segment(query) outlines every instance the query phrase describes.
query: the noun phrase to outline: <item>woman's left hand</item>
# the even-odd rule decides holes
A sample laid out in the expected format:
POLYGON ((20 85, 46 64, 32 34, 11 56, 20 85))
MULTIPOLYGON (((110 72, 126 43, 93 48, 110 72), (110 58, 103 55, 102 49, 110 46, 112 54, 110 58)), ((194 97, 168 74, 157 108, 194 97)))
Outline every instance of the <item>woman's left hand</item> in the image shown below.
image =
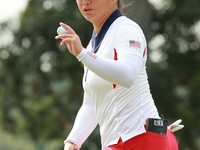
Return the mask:
POLYGON ((76 56, 82 51, 83 47, 81 41, 79 37, 71 27, 63 23, 61 23, 59 24, 67 30, 67 33, 65 34, 59 35, 54 38, 58 39, 62 39, 62 43, 61 41, 60 45, 66 44, 68 48, 68 49, 72 55, 73 54, 75 56, 76 56))

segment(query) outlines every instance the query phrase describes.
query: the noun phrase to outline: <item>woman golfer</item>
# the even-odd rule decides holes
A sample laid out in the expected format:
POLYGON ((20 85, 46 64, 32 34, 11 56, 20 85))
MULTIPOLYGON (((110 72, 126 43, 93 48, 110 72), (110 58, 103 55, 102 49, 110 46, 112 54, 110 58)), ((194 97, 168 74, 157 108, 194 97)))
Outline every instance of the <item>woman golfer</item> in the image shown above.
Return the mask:
POLYGON ((178 150, 178 146, 175 137, 169 129, 166 135, 150 132, 146 130, 146 119, 151 118, 160 118, 157 109, 151 96, 145 66, 147 58, 147 45, 145 37, 140 27, 133 21, 122 15, 119 9, 120 5, 119 0, 76 0, 78 6, 80 11, 85 18, 93 24, 93 35, 86 49, 82 45, 80 39, 73 29, 64 23, 60 23, 67 31, 68 33, 56 36, 56 39, 62 39, 61 45, 66 44, 70 52, 80 61, 84 64, 83 86, 84 94, 83 104, 78 113, 72 130, 66 140, 64 150, 68 150, 79 149, 84 142, 99 123, 101 139, 102 146, 102 150, 178 150))

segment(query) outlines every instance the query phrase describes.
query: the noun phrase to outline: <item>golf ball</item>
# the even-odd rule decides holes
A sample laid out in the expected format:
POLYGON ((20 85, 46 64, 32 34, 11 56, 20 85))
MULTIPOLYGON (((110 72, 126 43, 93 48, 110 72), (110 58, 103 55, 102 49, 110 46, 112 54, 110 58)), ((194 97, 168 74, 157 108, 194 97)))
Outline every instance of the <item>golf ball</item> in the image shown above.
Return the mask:
POLYGON ((67 32, 67 31, 64 27, 60 26, 59 28, 58 26, 57 33, 59 35, 68 33, 67 32))

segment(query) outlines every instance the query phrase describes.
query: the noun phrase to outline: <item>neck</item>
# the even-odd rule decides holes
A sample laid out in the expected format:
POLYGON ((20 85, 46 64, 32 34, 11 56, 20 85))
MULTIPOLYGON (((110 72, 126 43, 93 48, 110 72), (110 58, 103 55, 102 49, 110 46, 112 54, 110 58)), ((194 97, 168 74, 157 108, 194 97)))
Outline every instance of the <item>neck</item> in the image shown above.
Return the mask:
POLYGON ((119 9, 117 8, 115 9, 114 9, 104 18, 99 22, 93 22, 93 24, 95 35, 97 35, 101 29, 105 22, 115 10, 119 9))

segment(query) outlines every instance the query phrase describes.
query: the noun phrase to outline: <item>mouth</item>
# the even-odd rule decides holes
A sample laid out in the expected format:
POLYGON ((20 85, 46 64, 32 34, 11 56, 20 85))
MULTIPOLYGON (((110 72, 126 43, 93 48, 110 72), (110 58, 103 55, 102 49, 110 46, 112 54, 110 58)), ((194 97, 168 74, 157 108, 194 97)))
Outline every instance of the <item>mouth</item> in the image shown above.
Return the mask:
POLYGON ((92 11, 92 9, 84 9, 84 12, 88 12, 92 11))

